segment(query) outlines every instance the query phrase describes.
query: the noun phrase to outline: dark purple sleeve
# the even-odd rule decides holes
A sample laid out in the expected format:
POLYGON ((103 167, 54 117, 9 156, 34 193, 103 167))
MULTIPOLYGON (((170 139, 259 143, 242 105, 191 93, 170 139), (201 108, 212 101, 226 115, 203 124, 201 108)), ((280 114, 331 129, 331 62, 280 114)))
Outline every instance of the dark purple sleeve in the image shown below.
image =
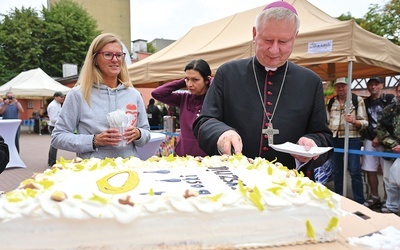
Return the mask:
POLYGON ((179 90, 187 86, 184 79, 179 79, 181 80, 177 80, 167 83, 163 84, 163 85, 158 87, 154 90, 153 90, 151 94, 153 98, 160 102, 173 106, 178 107, 180 106, 181 96, 183 96, 179 93, 174 92, 174 91, 179 90))

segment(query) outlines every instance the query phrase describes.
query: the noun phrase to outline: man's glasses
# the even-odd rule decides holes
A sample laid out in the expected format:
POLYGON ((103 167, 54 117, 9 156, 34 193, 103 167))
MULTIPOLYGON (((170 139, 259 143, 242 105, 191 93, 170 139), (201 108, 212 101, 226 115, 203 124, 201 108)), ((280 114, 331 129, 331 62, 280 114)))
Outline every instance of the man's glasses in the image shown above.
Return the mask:
POLYGON ((123 60, 125 57, 125 53, 121 52, 114 53, 110 52, 98 52, 95 54, 102 54, 104 59, 108 60, 112 60, 114 56, 119 60, 123 60))

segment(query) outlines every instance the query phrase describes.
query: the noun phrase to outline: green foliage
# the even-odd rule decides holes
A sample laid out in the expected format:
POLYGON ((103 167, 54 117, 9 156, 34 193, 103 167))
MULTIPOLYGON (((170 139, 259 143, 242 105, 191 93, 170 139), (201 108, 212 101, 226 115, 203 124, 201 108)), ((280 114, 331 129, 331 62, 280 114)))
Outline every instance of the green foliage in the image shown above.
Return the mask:
POLYGON ((42 44, 42 40, 44 27, 44 22, 35 11, 33 8, 22 8, 21 10, 15 9, 8 15, 3 15, 3 19, 0 25, 0 55, 1 59, 0 64, 0 70, 1 82, 3 83, 23 71, 42 66, 43 52, 41 44, 42 44))
POLYGON ((56 4, 51 6, 50 10, 43 9, 43 16, 46 22, 46 32, 43 38, 43 49, 46 56, 46 64, 43 70, 50 75, 62 76, 62 63, 68 63, 77 64, 79 69, 81 67, 86 55, 88 49, 92 40, 100 33, 97 29, 97 23, 83 8, 76 3, 70 0, 61 0, 56 4))
POLYGON ((342 21, 353 20, 351 19, 355 20, 356 23, 359 24, 363 21, 362 20, 361 18, 356 18, 352 16, 350 12, 349 12, 342 14, 338 17, 336 18, 342 21))
POLYGON ((82 65, 88 48, 93 38, 99 34, 96 21, 88 14, 84 8, 71 0, 60 0, 49 9, 43 7, 41 12, 37 12, 31 8, 12 9, 8 14, 3 15, 0 24, 0 86, 23 71, 39 67, 51 76, 62 77, 62 63, 68 63, 77 64, 79 69, 82 65))
POLYGON ((148 53, 152 53, 152 54, 156 52, 157 52, 157 51, 153 44, 151 43, 147 43, 147 51, 148 53))
POLYGON ((363 20, 360 25, 365 29, 380 36, 386 37, 389 40, 398 45, 400 45, 400 21, 400 0, 392 0, 381 6, 374 4, 370 5, 369 10, 365 16, 363 20))
POLYGON ((327 97, 328 97, 334 94, 335 92, 335 91, 333 87, 328 87, 330 88, 324 89, 324 96, 327 97))

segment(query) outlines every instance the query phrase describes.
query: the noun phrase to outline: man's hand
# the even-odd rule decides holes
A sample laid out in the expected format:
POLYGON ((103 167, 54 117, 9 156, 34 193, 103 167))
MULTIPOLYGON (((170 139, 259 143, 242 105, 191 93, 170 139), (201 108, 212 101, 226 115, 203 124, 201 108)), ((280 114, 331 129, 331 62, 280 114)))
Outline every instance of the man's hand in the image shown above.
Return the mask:
MULTIPOLYGON (((310 150, 311 147, 317 147, 316 143, 314 142, 315 141, 306 137, 302 137, 298 140, 297 144, 300 145, 304 146, 306 151, 310 150)), ((302 163, 307 162, 312 159, 316 160, 318 157, 319 156, 314 156, 313 158, 297 155, 291 154, 291 155, 302 163)))
POLYGON ((233 153, 237 154, 242 152, 242 148, 243 146, 242 141, 240 136, 236 131, 232 130, 228 130, 223 133, 219 138, 217 144, 218 151, 222 154, 225 154, 230 155, 233 153))

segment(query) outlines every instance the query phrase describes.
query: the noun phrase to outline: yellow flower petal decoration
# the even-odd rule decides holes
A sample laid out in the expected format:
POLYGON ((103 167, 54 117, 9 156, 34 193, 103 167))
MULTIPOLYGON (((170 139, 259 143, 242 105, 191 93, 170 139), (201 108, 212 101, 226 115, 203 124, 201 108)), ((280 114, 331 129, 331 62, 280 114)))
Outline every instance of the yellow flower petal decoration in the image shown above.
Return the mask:
POLYGON ((241 161, 243 157, 244 156, 240 153, 238 154, 231 155, 233 156, 229 158, 228 161, 231 162, 235 161, 236 160, 241 161))
POLYGON ((308 220, 307 219, 306 224, 307 236, 312 239, 315 240, 315 234, 313 226, 312 226, 310 221, 308 220))
POLYGON ((327 188, 324 186, 320 185, 313 188, 313 194, 317 196, 320 199, 326 199, 332 197, 332 192, 327 188))
POLYGON ((212 196, 208 196, 207 198, 215 202, 216 202, 221 198, 223 194, 221 194, 223 193, 212 196))
POLYGON ((93 197, 89 198, 89 200, 99 202, 103 204, 106 204, 107 202, 107 200, 106 199, 96 195, 97 194, 93 194, 93 197))
POLYGON ((332 217, 328 224, 327 228, 324 229, 329 232, 330 232, 330 231, 338 226, 339 220, 338 218, 334 216, 335 217, 332 217))
POLYGON ((72 197, 75 199, 79 199, 80 200, 84 198, 80 195, 78 194, 77 194, 76 194, 72 197))
POLYGON ((26 197, 26 195, 25 194, 18 192, 13 191, 6 193, 5 196, 8 202, 18 202, 23 201, 26 197))
POLYGON ((73 167, 75 167, 75 170, 74 171, 78 172, 84 170, 85 168, 85 166, 81 164, 77 164, 73 167))
POLYGON ((176 158, 173 154, 169 154, 171 155, 167 155, 169 156, 164 158, 167 160, 165 161, 172 162, 176 160, 176 158))
POLYGON ((37 195, 38 191, 34 189, 28 188, 27 187, 26 192, 27 196, 31 198, 33 198, 37 195))
POLYGON ((42 180, 38 183, 43 186, 44 189, 47 189, 54 185, 54 182, 46 179, 42 180))
POLYGON ((67 160, 61 156, 60 155, 60 160, 58 161, 57 162, 61 164, 63 164, 67 162, 67 160))
POLYGON ((154 192, 153 188, 150 188, 149 193, 147 193, 151 196, 154 196, 154 192))
POLYGON ((108 165, 109 164, 112 166, 116 166, 116 164, 113 159, 109 158, 106 158, 102 161, 101 162, 100 167, 104 167, 108 165))
POLYGON ((94 171, 98 169, 98 163, 95 164, 89 168, 89 171, 94 171))
POLYGON ((283 188, 279 186, 275 186, 275 187, 268 188, 267 190, 271 192, 276 195, 280 195, 279 194, 282 189, 283 188))
POLYGON ((273 173, 273 169, 271 165, 268 165, 267 170, 268 175, 272 175, 273 173))
POLYGON ((241 179, 238 180, 238 185, 240 193, 242 193, 242 195, 246 195, 247 189, 245 188, 241 179))
POLYGON ((249 193, 249 197, 250 199, 259 210, 262 211, 264 210, 264 207, 261 202, 261 195, 258 188, 256 187, 254 187, 253 192, 251 192, 249 193))

